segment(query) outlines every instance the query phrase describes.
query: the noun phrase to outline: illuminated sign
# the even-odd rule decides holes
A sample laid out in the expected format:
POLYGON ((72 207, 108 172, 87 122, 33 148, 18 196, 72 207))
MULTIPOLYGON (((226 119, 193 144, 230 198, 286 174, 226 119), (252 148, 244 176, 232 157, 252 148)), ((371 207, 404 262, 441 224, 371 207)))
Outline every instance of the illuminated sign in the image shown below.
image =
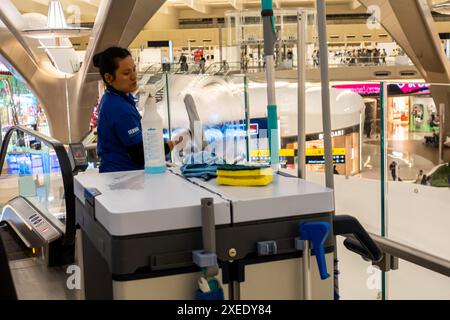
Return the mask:
POLYGON ((369 83, 365 84, 358 84, 338 85, 334 86, 334 88, 341 89, 347 89, 351 90, 351 91, 361 95, 375 95, 380 94, 380 84, 374 83, 369 83))
MULTIPOLYGON (((267 150, 251 150, 250 152, 250 156, 253 157, 270 157, 270 155, 269 150, 265 149, 267 150)), ((294 156, 294 150, 290 149, 280 149, 279 152, 279 156, 294 156), (291 154, 292 152, 292 155, 288 155, 286 154, 291 154)))
POLYGON ((429 92, 429 90, 430 84, 424 83, 397 83, 399 84, 394 84, 405 94, 407 94, 412 93, 425 91, 429 92))
MULTIPOLYGON (((308 148, 306 151, 306 156, 323 156, 325 155, 324 150, 323 148, 308 148)), ((344 148, 334 148, 333 151, 333 156, 345 156, 346 152, 346 149, 344 148)))
MULTIPOLYGON (((310 165, 317 164, 324 164, 325 162, 324 149, 322 148, 308 148, 306 151, 306 158, 305 163, 310 165)), ((346 149, 344 148, 334 148, 333 151, 333 163, 336 164, 345 164, 346 162, 346 149)))
MULTIPOLYGON (((321 164, 325 164, 325 160, 324 156, 307 156, 306 159, 305 163, 308 165, 321 164)), ((346 159, 345 155, 342 155, 338 156, 333 156, 333 163, 336 164, 344 164, 346 163, 346 159)))
POLYGON ((250 124, 249 133, 251 135, 258 135, 259 131, 259 125, 257 123, 253 124, 252 123, 250 124))
MULTIPOLYGON (((307 148, 305 154, 306 156, 319 157, 324 157, 324 149, 322 148, 307 148)), ((269 157, 270 155, 269 150, 251 150, 250 154, 252 158, 253 157, 269 157)), ((279 152, 279 156, 282 157, 292 157, 296 156, 297 150, 291 149, 280 149, 279 152)), ((333 151, 333 156, 344 156, 345 158, 346 153, 346 149, 344 148, 334 148, 333 151)))
MULTIPOLYGON (((430 94, 430 84, 426 83, 388 83, 388 95, 409 94, 430 94)), ((339 89, 347 89, 358 94, 363 95, 379 95, 381 91, 379 83, 364 83, 362 84, 355 84, 335 85, 334 88, 339 89)))
MULTIPOLYGON (((337 131, 332 131, 331 134, 332 137, 344 136, 345 135, 345 131, 343 130, 335 130, 337 131)), ((324 138, 324 134, 322 133, 320 134, 319 135, 319 140, 323 140, 324 138)))

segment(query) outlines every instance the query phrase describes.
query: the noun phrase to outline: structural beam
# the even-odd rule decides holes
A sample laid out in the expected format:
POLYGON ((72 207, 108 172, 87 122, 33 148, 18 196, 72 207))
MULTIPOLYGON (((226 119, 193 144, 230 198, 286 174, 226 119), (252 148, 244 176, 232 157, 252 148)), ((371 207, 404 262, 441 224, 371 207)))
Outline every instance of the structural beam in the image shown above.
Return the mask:
POLYGON ((0 19, 6 27, 18 41, 22 47, 27 53, 33 62, 37 64, 39 60, 21 33, 21 30, 25 28, 26 26, 20 13, 12 3, 10 0, 4 0, 0 9, 0 19))
POLYGON ((95 6, 98 7, 100 3, 100 0, 82 0, 85 2, 95 6))
MULTIPOLYGON (((446 84, 450 83, 450 65, 442 47, 437 29, 429 7, 427 2, 415 0, 359 0, 366 8, 375 7, 379 8, 379 19, 384 28, 405 52, 422 75, 426 82, 433 84, 446 84), (405 14, 405 8, 408 8, 408 14, 405 14)), ((437 107, 441 104, 444 104, 446 109, 444 133, 450 136, 450 87, 439 85, 431 85, 431 94, 437 107)), ((450 155, 446 154, 446 161, 450 161, 450 155)))
POLYGON ((353 10, 357 9, 357 8, 361 7, 361 3, 357 0, 350 0, 349 5, 350 9, 353 10))
POLYGON ((275 8, 277 9, 281 8, 281 0, 274 0, 275 8))

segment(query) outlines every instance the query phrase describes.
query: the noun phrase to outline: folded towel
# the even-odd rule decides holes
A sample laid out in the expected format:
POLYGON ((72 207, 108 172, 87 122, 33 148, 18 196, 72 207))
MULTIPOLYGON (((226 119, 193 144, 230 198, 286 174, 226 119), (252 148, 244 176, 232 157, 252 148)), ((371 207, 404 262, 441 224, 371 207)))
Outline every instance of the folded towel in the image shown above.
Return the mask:
POLYGON ((188 165, 183 165, 180 169, 183 176, 188 177, 192 177, 201 178, 207 181, 217 176, 217 166, 215 165, 201 164, 186 164, 188 165))

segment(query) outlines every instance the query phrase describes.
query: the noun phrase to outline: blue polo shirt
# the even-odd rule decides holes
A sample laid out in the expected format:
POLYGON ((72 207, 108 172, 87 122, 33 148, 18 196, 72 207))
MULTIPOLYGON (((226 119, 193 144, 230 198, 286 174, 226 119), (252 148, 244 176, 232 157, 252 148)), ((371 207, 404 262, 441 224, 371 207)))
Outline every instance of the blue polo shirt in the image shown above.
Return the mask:
POLYGON ((100 159, 99 173, 108 172, 140 170, 144 167, 136 164, 132 161, 127 151, 127 147, 140 143, 142 143, 142 136, 141 117, 137 109, 133 95, 120 92, 109 86, 101 100, 99 107, 97 152, 100 159))

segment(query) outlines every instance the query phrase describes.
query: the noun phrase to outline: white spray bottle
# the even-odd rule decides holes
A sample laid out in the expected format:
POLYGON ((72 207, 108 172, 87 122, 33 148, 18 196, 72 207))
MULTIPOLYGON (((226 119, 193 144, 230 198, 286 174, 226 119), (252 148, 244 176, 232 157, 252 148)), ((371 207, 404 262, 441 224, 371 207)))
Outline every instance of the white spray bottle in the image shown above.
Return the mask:
POLYGON ((142 120, 142 128, 144 152, 145 164, 145 173, 153 174, 160 173, 164 173, 166 169, 163 133, 163 123, 162 119, 157 111, 156 101, 153 96, 149 96, 145 104, 144 114, 142 120))

